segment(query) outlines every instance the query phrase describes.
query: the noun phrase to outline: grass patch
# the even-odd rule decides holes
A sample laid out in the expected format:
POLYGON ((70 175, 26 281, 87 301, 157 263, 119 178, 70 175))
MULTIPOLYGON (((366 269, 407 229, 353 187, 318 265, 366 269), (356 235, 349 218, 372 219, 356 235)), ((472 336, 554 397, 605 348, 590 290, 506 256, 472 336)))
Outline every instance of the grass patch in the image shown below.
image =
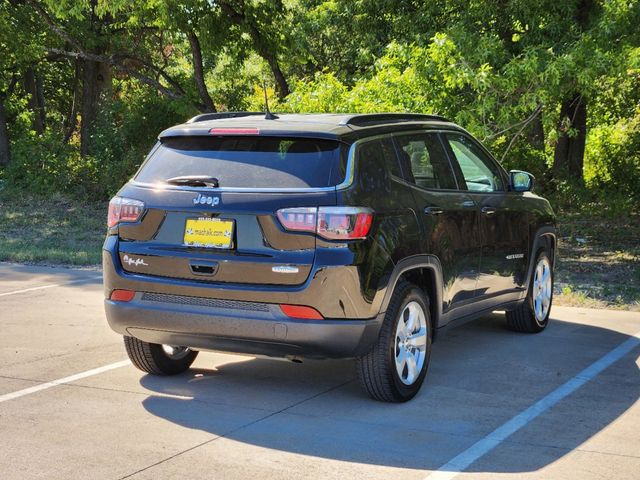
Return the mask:
POLYGON ((107 202, 85 203, 60 195, 54 195, 45 198, 41 197, 19 195, 3 192, 0 196, 0 261, 8 261, 22 263, 51 264, 61 264, 79 266, 101 264, 101 249, 106 230, 107 202))
POLYGON ((560 305, 624 309, 640 311, 640 214, 631 210, 623 212, 614 212, 606 205, 592 205, 580 211, 561 211, 558 216, 558 223, 560 232, 559 245, 559 259, 556 271, 556 295, 554 303, 560 305))

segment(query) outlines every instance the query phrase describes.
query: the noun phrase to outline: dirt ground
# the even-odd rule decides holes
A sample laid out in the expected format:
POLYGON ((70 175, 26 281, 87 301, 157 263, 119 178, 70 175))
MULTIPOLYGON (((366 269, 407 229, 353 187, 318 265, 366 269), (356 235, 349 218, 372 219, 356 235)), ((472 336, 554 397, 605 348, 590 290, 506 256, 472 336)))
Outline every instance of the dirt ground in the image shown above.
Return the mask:
POLYGON ((631 214, 622 218, 591 217, 585 212, 579 213, 567 213, 559 215, 558 223, 560 232, 559 247, 559 261, 556 272, 556 296, 555 303, 559 305, 640 310, 640 214, 631 214))

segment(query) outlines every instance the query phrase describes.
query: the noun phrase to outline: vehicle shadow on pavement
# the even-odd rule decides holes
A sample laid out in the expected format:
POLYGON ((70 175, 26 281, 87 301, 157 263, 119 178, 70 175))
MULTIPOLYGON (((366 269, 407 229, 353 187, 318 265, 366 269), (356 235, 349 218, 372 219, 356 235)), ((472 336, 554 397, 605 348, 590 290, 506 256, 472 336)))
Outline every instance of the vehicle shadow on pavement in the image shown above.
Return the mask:
MULTIPOLYGON (((406 404, 385 404, 371 400, 358 388, 352 361, 310 361, 300 365, 277 360, 240 358, 211 369, 195 369, 174 378, 143 376, 140 382, 151 394, 142 402, 147 412, 187 428, 201 430, 251 445, 298 454, 358 463, 416 469, 436 469, 577 374, 627 339, 627 335, 604 328, 556 320, 540 335, 517 334, 504 329, 504 314, 496 314, 453 330, 435 343, 427 381, 416 398, 406 404), (237 417, 237 426, 231 425, 230 416, 237 417)), ((549 465, 593 437, 615 421, 640 398, 640 375, 633 351, 503 443, 497 450, 469 467, 466 471, 501 472, 532 472, 549 465)))

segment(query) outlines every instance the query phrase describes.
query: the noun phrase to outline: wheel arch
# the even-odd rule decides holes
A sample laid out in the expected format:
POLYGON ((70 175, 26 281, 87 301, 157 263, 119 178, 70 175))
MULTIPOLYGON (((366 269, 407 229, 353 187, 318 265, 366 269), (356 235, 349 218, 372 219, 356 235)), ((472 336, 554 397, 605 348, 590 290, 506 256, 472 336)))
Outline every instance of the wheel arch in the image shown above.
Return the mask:
POLYGON ((397 263, 391 274, 381 308, 381 313, 385 312, 390 302, 391 297, 399 281, 404 279, 420 287, 425 293, 429 301, 430 318, 434 339, 442 314, 443 307, 442 302, 443 283, 442 280, 442 268, 440 262, 436 256, 432 255, 417 255, 403 259, 397 263))
POLYGON ((542 248, 547 248, 551 257, 552 269, 555 269, 557 257, 557 229, 553 226, 544 226, 537 230, 533 237, 529 258, 526 280, 526 292, 528 290, 536 260, 536 253, 542 248))

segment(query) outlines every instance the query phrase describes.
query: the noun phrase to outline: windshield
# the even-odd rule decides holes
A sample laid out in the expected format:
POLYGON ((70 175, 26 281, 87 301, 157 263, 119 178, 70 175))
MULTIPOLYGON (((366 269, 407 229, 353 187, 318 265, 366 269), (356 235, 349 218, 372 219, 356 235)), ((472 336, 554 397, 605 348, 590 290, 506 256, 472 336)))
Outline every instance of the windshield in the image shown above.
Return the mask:
POLYGON ((345 178, 346 146, 337 141, 320 139, 257 136, 230 136, 228 137, 172 137, 163 139, 161 145, 145 163, 137 175, 135 180, 145 183, 165 183, 171 178, 189 176, 207 176, 217 179, 219 187, 228 188, 289 188, 328 187, 337 185, 345 178))

